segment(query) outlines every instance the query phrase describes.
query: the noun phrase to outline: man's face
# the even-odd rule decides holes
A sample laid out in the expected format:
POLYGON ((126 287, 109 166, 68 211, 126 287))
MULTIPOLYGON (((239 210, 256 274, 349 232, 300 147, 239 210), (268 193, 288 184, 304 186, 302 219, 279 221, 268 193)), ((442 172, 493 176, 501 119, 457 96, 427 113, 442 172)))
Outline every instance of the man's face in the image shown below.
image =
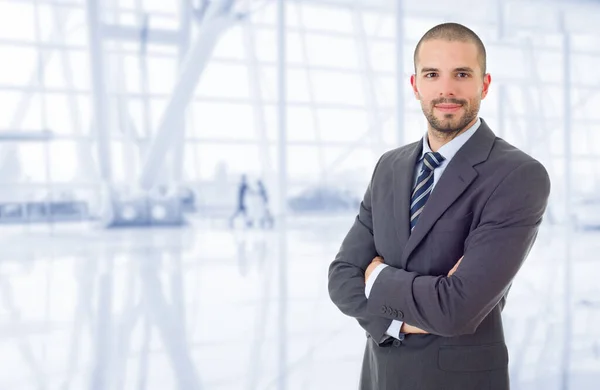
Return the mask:
POLYGON ((421 102, 422 110, 432 128, 447 134, 458 133, 474 123, 480 108, 480 102, 487 94, 491 78, 487 73, 484 77, 478 59, 477 46, 473 43, 468 42, 448 41, 435 39, 423 42, 417 55, 416 74, 411 77, 411 82, 415 96, 421 102))

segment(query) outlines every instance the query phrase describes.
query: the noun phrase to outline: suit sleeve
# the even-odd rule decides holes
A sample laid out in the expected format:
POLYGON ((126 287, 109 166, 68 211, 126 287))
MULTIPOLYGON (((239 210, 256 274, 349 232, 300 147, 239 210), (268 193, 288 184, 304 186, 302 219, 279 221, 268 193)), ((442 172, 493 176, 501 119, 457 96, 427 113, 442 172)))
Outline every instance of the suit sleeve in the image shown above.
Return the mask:
POLYGON ((464 258, 453 276, 426 276, 387 266, 379 275, 373 286, 368 303, 368 312, 391 318, 383 308, 390 307, 402 313, 405 322, 437 335, 452 337, 457 335, 474 333, 479 325, 504 296, 534 243, 546 208, 550 190, 550 180, 544 167, 538 161, 529 161, 507 175, 496 188, 484 206, 479 224, 466 238, 464 258))
POLYGON ((371 198, 373 183, 378 168, 382 160, 383 156, 377 164, 370 182, 360 206, 359 211, 336 256, 329 268, 328 279, 328 289, 331 300, 344 314, 355 318, 358 322, 375 341, 380 342, 384 337, 386 331, 393 321, 367 312, 367 299, 365 295, 365 281, 364 274, 372 259, 378 255, 374 242, 371 208, 371 198))

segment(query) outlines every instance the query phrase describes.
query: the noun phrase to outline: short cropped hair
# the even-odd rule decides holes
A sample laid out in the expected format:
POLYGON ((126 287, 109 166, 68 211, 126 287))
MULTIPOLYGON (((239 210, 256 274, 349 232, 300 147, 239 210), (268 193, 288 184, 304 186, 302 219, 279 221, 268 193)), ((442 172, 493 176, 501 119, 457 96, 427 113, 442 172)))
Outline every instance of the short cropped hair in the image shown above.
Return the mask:
POLYGON ((414 53, 414 59, 415 74, 418 52, 423 42, 436 39, 449 41, 470 42, 475 44, 478 50, 478 57, 483 76, 486 74, 486 50, 483 43, 476 33, 467 27, 457 23, 443 23, 432 28, 423 35, 416 47, 414 53))

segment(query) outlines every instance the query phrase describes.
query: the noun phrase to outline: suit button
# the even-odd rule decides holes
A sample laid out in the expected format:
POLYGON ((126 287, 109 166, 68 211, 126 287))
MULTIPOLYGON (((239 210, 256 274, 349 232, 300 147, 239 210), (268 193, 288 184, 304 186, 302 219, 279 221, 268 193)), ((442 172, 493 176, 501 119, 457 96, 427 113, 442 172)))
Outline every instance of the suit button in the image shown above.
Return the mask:
POLYGON ((403 312, 399 311, 398 310, 397 317, 398 318, 402 319, 404 317, 403 312))
POLYGON ((392 309, 388 307, 386 313, 387 315, 392 316, 393 314, 393 313, 392 309))
POLYGON ((386 314, 386 306, 381 306, 381 310, 380 308, 382 314, 386 314))
POLYGON ((398 317, 399 313, 398 311, 394 309, 393 311, 393 315, 394 317, 398 317))

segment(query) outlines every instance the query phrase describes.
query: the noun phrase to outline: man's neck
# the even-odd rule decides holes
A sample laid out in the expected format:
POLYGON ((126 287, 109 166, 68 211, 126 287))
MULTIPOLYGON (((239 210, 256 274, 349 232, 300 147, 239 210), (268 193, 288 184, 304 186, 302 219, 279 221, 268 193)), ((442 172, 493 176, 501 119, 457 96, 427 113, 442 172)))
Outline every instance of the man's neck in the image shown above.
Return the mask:
POLYGON ((478 118, 476 117, 473 121, 468 124, 462 129, 456 132, 450 133, 442 132, 435 129, 428 125, 428 140, 430 149, 434 152, 436 152, 442 147, 470 128, 476 123, 478 118))

